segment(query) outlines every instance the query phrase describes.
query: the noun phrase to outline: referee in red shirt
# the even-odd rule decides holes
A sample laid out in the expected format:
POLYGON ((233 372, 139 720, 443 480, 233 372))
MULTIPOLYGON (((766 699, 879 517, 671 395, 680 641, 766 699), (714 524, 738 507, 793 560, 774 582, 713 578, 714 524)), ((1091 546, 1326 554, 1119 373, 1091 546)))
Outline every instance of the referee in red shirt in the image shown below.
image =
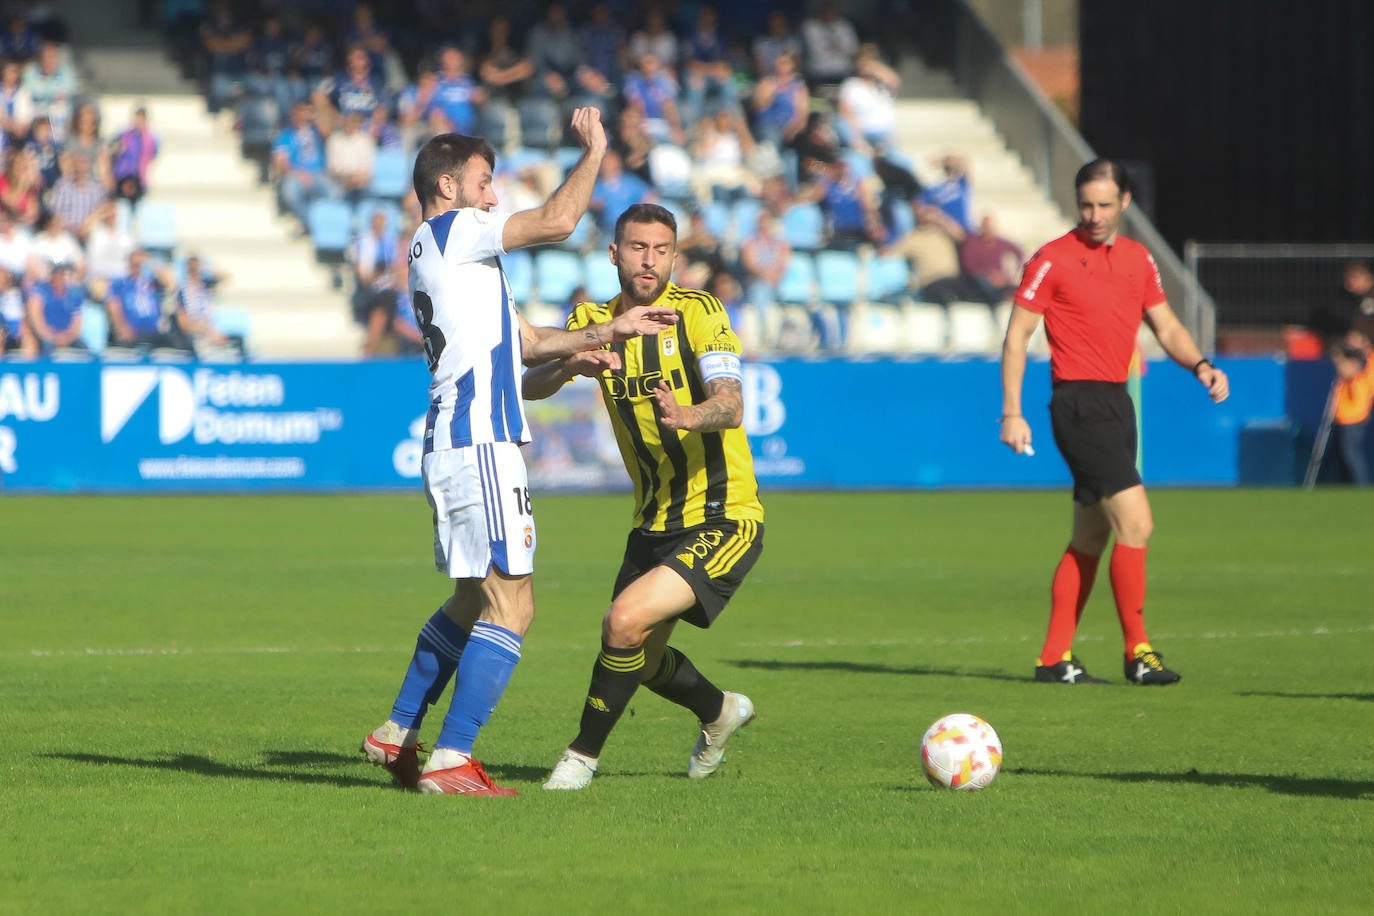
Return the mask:
POLYGON ((1052 577, 1052 606, 1048 633, 1035 668, 1034 680, 1067 684, 1106 683, 1088 674, 1071 651, 1072 640, 1109 537, 1116 539, 1108 567, 1125 644, 1124 673, 1129 682, 1145 685, 1175 684, 1181 675, 1165 667, 1148 640, 1143 622, 1147 545, 1153 526, 1151 509, 1136 466, 1137 418, 1125 385, 1142 318, 1149 325, 1167 355, 1196 376, 1214 402, 1228 397, 1228 377, 1205 357, 1166 301, 1155 262, 1143 245, 1118 235, 1121 219, 1131 200, 1129 179, 1120 165, 1104 158, 1084 164, 1075 177, 1080 220, 1075 229, 1043 246, 1026 264, 1003 345, 1001 441, 1019 454, 1031 448, 1031 430, 1023 415, 1021 398, 1028 342, 1043 316, 1050 348, 1053 392, 1049 409, 1055 443, 1073 475, 1073 526, 1071 539, 1052 577))

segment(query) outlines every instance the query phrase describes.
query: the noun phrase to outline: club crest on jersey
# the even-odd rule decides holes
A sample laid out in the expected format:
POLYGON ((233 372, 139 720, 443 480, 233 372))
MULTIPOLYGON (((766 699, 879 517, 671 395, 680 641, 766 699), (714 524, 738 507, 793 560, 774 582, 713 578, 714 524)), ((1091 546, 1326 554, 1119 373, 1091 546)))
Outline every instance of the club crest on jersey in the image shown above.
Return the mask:
POLYGON ((672 356, 676 351, 676 337, 671 332, 660 335, 661 343, 661 353, 665 356, 672 356))

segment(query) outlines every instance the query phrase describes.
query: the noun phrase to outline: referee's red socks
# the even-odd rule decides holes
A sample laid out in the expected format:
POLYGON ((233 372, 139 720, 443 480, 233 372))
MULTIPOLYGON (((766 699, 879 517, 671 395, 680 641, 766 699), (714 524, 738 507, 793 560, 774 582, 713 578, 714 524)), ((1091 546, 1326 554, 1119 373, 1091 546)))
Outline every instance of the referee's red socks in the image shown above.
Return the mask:
POLYGON ((1051 616, 1047 636, 1039 658, 1039 665, 1054 665, 1069 658, 1076 627, 1092 588, 1100 557, 1078 551, 1069 545, 1058 564, 1052 582, 1051 595, 1052 599, 1051 616))
POLYGON ((1131 547, 1116 543, 1113 549, 1110 562, 1110 578, 1125 645, 1125 655, 1132 658, 1135 647, 1141 644, 1148 644, 1143 618, 1143 612, 1146 590, 1146 547, 1131 547))

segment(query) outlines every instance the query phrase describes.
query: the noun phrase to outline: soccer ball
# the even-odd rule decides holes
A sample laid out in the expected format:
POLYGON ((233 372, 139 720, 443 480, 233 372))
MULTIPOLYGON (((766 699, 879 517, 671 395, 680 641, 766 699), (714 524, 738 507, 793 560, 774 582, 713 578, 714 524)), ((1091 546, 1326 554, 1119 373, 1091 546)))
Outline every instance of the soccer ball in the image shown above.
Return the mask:
POLYGON ((1003 759, 1002 745, 996 732, 988 722, 972 714, 954 713, 940 718, 929 727, 921 741, 922 764, 926 777, 934 786, 964 791, 974 791, 987 787, 998 773, 1003 759))

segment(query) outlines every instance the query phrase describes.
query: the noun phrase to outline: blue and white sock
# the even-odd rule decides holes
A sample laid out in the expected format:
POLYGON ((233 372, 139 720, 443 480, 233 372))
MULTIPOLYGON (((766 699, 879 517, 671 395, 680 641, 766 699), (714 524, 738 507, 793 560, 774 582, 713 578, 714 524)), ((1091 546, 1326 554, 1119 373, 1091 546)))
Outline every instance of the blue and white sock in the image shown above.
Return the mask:
POLYGON ((490 718, 501 697, 520 658, 522 639, 511 630, 480 620, 474 625, 460 665, 450 708, 435 746, 453 749, 470 756, 478 733, 490 718))
POLYGON ((416 648, 394 705, 391 716, 392 721, 405 728, 418 730, 429 707, 438 700, 457 668, 470 635, 444 613, 442 606, 422 628, 417 639, 416 648))

